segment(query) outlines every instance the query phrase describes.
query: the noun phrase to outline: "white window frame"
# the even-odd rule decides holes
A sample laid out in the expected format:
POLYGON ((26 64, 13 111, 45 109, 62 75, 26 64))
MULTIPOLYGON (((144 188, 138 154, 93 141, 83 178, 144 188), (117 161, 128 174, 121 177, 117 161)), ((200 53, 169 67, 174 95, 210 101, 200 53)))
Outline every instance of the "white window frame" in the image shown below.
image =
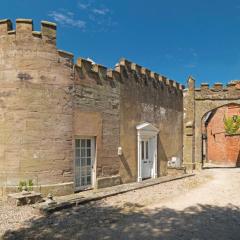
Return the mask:
POLYGON ((75 136, 74 141, 74 185, 75 191, 78 191, 91 189, 95 187, 96 181, 96 137, 90 136, 75 136), (76 140, 80 139, 78 140, 85 139, 90 139, 92 143, 91 146, 91 156, 92 154, 91 161, 92 170, 91 175, 91 185, 83 186, 76 186, 76 150, 76 140))

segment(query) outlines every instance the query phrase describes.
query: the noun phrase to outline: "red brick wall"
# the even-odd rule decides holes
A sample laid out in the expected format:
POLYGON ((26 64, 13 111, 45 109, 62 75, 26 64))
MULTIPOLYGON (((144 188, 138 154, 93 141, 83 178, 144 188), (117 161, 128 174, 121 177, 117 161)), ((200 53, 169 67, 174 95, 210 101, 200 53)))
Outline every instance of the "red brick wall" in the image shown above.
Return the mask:
POLYGON ((225 135, 224 125, 223 120, 225 114, 228 117, 234 115, 240 114, 240 105, 227 105, 229 106, 224 106, 218 109, 210 120, 207 126, 207 137, 208 151, 207 153, 208 161, 215 164, 220 164, 230 166, 235 166, 239 164, 240 139, 240 135, 230 136, 225 135))

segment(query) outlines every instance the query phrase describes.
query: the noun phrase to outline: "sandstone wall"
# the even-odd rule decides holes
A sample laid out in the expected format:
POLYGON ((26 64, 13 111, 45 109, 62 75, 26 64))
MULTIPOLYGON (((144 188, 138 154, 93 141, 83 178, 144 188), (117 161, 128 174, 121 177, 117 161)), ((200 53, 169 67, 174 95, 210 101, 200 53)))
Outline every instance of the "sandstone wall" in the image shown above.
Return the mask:
POLYGON ((120 137, 120 117, 119 113, 120 109, 120 87, 119 82, 120 76, 117 72, 109 70, 102 66, 95 64, 83 59, 78 59, 75 69, 75 86, 74 109, 74 137, 82 136, 95 137, 96 139, 96 154, 97 152, 95 167, 94 165, 95 171, 94 178, 96 178, 95 187, 105 187, 113 185, 120 184, 119 168, 120 162, 117 152, 120 142, 119 135, 120 137))
POLYGON ((160 131, 158 142, 158 174, 163 175, 167 174, 167 161, 174 157, 178 157, 182 160, 182 119, 183 115, 182 102, 182 86, 175 82, 162 77, 126 60, 121 60, 114 70, 107 70, 105 67, 95 64, 83 59, 78 59, 75 71, 75 89, 74 112, 74 136, 92 136, 96 137, 96 146, 97 150, 96 165, 96 187, 108 186, 128 182, 132 182, 137 180, 137 135, 136 126, 144 122, 148 122, 154 124, 160 131), (123 155, 118 156, 118 147, 122 147, 123 155))
POLYGON ((167 161, 176 156, 182 160, 182 136, 183 132, 182 128, 183 110, 182 86, 175 82, 157 74, 149 71, 149 70, 123 59, 121 60, 117 69, 121 73, 122 85, 121 83, 120 106, 120 144, 123 149, 123 156, 121 156, 120 173, 123 182, 137 181, 137 133, 136 126, 144 122, 148 122, 154 125, 160 130, 158 138, 158 176, 167 174, 167 161))
POLYGON ((0 164, 1 186, 9 188, 18 185, 20 180, 27 180, 32 179, 37 186, 41 188, 41 192, 48 191, 49 187, 57 194, 60 194, 73 191, 73 169, 72 146, 72 100, 71 91, 73 87, 72 55, 56 50, 56 25, 52 23, 46 22, 41 22, 41 32, 33 31, 33 27, 32 20, 22 19, 16 20, 16 30, 12 30, 12 23, 8 20, 4 20, 0 21, 0 164))

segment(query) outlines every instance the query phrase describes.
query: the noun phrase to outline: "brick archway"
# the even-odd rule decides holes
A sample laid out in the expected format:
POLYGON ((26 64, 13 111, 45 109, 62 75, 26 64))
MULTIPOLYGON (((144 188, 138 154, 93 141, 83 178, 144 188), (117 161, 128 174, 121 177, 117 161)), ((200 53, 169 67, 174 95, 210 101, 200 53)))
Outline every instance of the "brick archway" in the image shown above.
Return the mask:
POLYGON ((215 83, 212 88, 207 84, 201 84, 201 88, 195 88, 195 81, 191 76, 188 80, 188 88, 184 92, 184 135, 183 140, 184 144, 183 151, 183 165, 187 167, 188 170, 197 169, 201 169, 203 165, 202 158, 202 117, 208 112, 226 105, 231 104, 240 104, 240 81, 233 81, 225 86, 219 83, 215 83))
POLYGON ((240 104, 230 103, 213 109, 207 112, 203 115, 201 124, 202 132, 202 161, 203 165, 210 164, 218 165, 220 166, 235 167, 240 165, 240 137, 239 133, 237 134, 228 134, 225 129, 224 122, 224 118, 231 118, 235 115, 240 115, 240 104))

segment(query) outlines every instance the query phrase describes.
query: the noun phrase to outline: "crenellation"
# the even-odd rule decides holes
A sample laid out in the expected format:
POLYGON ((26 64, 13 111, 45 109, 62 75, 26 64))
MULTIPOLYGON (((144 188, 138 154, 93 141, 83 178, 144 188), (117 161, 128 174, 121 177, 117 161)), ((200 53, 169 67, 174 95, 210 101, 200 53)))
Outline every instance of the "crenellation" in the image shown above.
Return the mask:
POLYGON ((59 55, 65 58, 67 58, 73 60, 74 56, 71 52, 60 50, 58 48, 58 51, 59 55))
POLYGON ((169 86, 172 87, 173 87, 173 85, 174 81, 170 79, 169 80, 169 86))
POLYGON ((32 19, 16 19, 16 35, 22 35, 19 37, 25 37, 32 36, 33 28, 33 23, 32 19))
POLYGON ((142 74, 146 76, 148 79, 150 76, 151 71, 149 69, 142 67, 141 70, 142 74))
POLYGON ((119 64, 123 66, 125 66, 129 71, 131 68, 132 62, 131 62, 128 60, 124 58, 122 58, 119 60, 119 64))
POLYGON ((111 69, 107 69, 107 78, 111 80, 115 79, 114 78, 113 74, 113 70, 111 69))
POLYGON ((170 79, 166 78, 165 84, 168 86, 170 86, 170 79))
POLYGON ((81 67, 84 71, 88 73, 92 71, 92 62, 87 60, 88 59, 79 58, 78 57, 77 62, 76 64, 81 67))
POLYGON ((11 20, 7 19, 2 19, 4 20, 0 20, 0 36, 5 35, 7 35, 8 32, 12 30, 12 24, 11 20))
POLYGON ((41 26, 42 38, 45 43, 56 45, 56 33, 57 25, 54 23, 46 21, 41 21, 41 26))
POLYGON ((27 41, 31 40, 35 38, 42 39, 43 42, 52 45, 55 49, 56 43, 56 24, 51 22, 43 21, 41 23, 41 32, 38 31, 34 31, 33 23, 33 19, 26 19, 18 18, 20 19, 16 19, 16 29, 13 29, 11 20, 7 19, 0 20, 0 36, 6 37, 11 36, 8 40, 8 41, 15 40, 12 36, 16 35, 16 39, 19 40, 23 41, 27 41))
POLYGON ((179 85, 174 79, 173 82, 173 87, 177 89, 178 89, 178 85, 179 85))
POLYGON ((200 92, 202 92, 204 94, 210 94, 211 96, 211 93, 214 94, 217 92, 222 92, 233 91, 237 89, 236 84, 237 83, 232 82, 228 83, 225 87, 222 83, 218 82, 215 82, 217 83, 214 83, 212 87, 207 83, 201 83, 201 84, 200 88, 195 88, 195 91, 200 92))
POLYGON ((165 84, 165 81, 164 76, 160 75, 159 76, 158 81, 163 84, 165 84))
POLYGON ((166 76, 162 76, 162 81, 166 86, 167 84, 167 77, 166 76))
POLYGON ((115 80, 119 82, 121 82, 121 76, 119 72, 115 70, 111 69, 108 69, 107 72, 107 76, 113 80, 115 80))
POLYGON ((207 83, 201 83, 201 90, 208 90, 209 88, 209 84, 207 83))
POLYGON ((156 73, 151 71, 150 73, 150 77, 153 79, 158 81, 159 77, 160 76, 156 73))
POLYGON ((103 66, 99 64, 93 64, 92 66, 92 70, 97 73, 98 73, 98 74, 101 80, 102 78, 105 79, 107 78, 107 67, 103 66))
POLYGON ((219 91, 223 90, 223 84, 221 83, 216 83, 213 85, 213 89, 217 91, 219 91))
POLYGON ((159 74, 149 70, 150 69, 148 69, 130 61, 123 58, 124 59, 120 59, 119 63, 115 66, 115 70, 119 72, 120 72, 123 77, 124 78, 128 78, 128 74, 132 74, 134 77, 139 79, 139 78, 143 79, 146 85, 151 81, 155 87, 159 86, 155 83, 159 82, 157 83, 161 82, 164 85, 169 85, 170 87, 174 87, 181 91, 183 90, 178 83, 178 86, 177 83, 172 83, 175 81, 171 80, 168 80, 167 77, 159 75, 159 74))
POLYGON ((235 90, 236 83, 231 82, 227 84, 227 89, 230 90, 235 90))

